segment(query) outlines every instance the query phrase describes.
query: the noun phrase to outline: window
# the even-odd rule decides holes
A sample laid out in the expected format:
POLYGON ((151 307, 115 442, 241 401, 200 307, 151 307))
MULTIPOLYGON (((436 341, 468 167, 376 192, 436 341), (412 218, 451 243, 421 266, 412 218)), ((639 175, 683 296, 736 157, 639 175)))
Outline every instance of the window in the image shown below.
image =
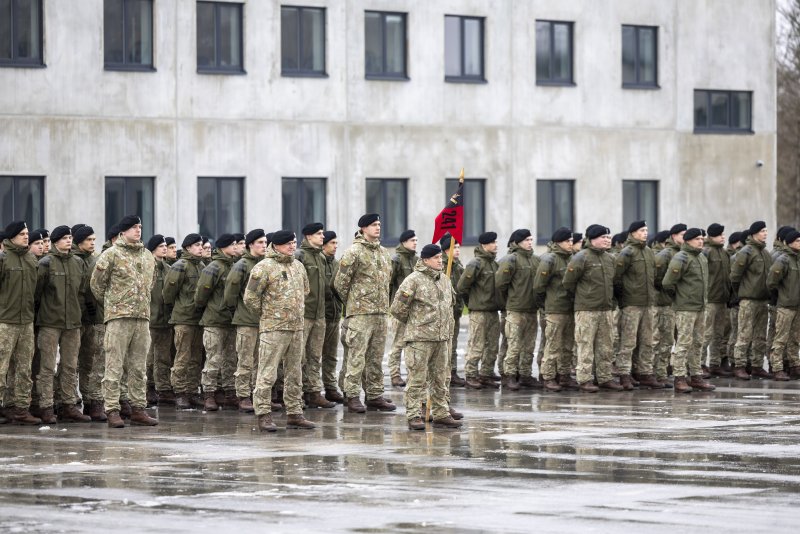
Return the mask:
POLYGON ((281 6, 281 40, 282 76, 326 76, 325 67, 325 22, 326 12, 324 8, 319 8, 288 6, 281 6))
POLYGON ((622 25, 622 81, 623 87, 637 88, 652 88, 657 87, 657 27, 622 25))
POLYGON ((574 180, 537 180, 537 244, 545 244, 549 242, 554 231, 561 226, 574 229, 574 180))
POLYGON ((694 90, 694 132, 725 133, 752 133, 752 92, 743 91, 694 90))
POLYGON ((243 189, 244 178, 229 178, 199 177, 198 182, 198 222, 200 233, 213 239, 224 233, 243 232, 244 230, 243 189))
POLYGON ((656 233, 658 226, 658 181, 647 181, 623 180, 623 228, 627 228, 631 222, 639 220, 645 220, 652 234, 656 233))
POLYGON ((545 21, 538 20, 536 24, 536 80, 539 85, 574 85, 573 76, 573 23, 569 22, 545 21))
POLYGON ((393 13, 365 11, 365 71, 367 79, 407 79, 406 62, 406 15, 402 13, 393 13))
POLYGON ((302 240, 302 229, 306 224, 314 222, 326 223, 326 180, 322 178, 282 178, 282 228, 293 230, 298 235, 298 240, 302 240))
POLYGON ((107 230, 117 223, 126 215, 139 215, 142 221, 142 239, 145 241, 154 234, 154 179, 150 177, 106 177, 105 190, 105 224, 107 230))
POLYGON ((15 220, 25 220, 28 226, 32 230, 44 227, 44 177, 12 176, 0 176, 0 219, 3 225, 15 220))
POLYGON ((199 1, 197 5, 197 68, 200 73, 244 73, 243 62, 242 4, 199 1))
POLYGON ((455 82, 485 82, 484 73, 484 19, 476 17, 452 16, 447 15, 445 19, 445 80, 455 82))
POLYGON ((153 7, 152 0, 105 0, 104 7, 104 54, 106 70, 138 70, 153 71, 153 7))
POLYGON ((43 35, 42 0, 0 0, 0 66, 43 66, 43 35))
POLYGON ((386 245, 398 244, 400 233, 407 229, 407 179, 377 179, 367 178, 366 183, 366 212, 371 213, 376 213, 380 214, 382 226, 382 233, 381 240, 386 245))
MULTIPOLYGON (((485 179, 465 179, 463 191, 464 208, 464 230, 463 237, 464 245, 477 244, 479 235, 485 232, 485 179)), ((452 195, 458 188, 458 178, 446 178, 445 195, 445 203, 449 200, 452 195)))

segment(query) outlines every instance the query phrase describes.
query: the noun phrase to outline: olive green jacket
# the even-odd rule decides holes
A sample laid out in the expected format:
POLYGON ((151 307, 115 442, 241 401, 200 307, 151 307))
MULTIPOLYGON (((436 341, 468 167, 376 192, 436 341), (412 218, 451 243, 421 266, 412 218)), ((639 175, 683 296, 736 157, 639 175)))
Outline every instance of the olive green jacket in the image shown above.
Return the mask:
POLYGON ((655 280, 656 274, 654 253, 644 242, 628 237, 624 247, 615 257, 615 275, 614 279, 615 291, 620 307, 637 306, 656 306, 657 294, 655 287, 655 280))
MULTIPOLYGON (((86 297, 81 303, 82 315, 82 322, 84 325, 95 324, 97 317, 97 301, 92 292, 87 290, 86 297)), ((73 245, 73 254, 84 262, 89 278, 91 276, 99 254, 93 254, 80 250, 77 246, 73 245)))
POLYGON ((326 265, 326 261, 321 249, 313 247, 305 238, 295 255, 296 259, 302 263, 306 271, 310 287, 310 293, 306 296, 304 310, 304 318, 311 320, 321 319, 325 317, 325 301, 326 279, 325 275, 326 265))
POLYGON ((217 249, 213 249, 212 260, 201 272, 196 286, 194 299, 196 308, 203 308, 203 313, 199 325, 213 327, 231 327, 233 314, 235 308, 226 306, 224 300, 224 291, 227 276, 235 260, 234 256, 229 256, 217 249))
POLYGON ((767 286, 770 291, 777 291, 778 296, 777 303, 778 307, 796 309, 800 308, 800 255, 795 251, 786 246, 787 251, 780 255, 771 267, 767 280, 767 286))
POLYGON ((342 302, 339 296, 335 291, 333 287, 333 281, 338 270, 338 260, 333 256, 328 256, 323 253, 325 260, 325 316, 326 322, 332 323, 340 320, 342 315, 343 307, 342 302))
POLYGON ((38 264, 37 279, 35 298, 38 305, 38 311, 36 326, 68 330, 80 327, 82 318, 81 301, 85 299, 88 288, 88 275, 85 264, 70 251, 66 253, 60 253, 54 245, 49 254, 43 257, 38 264))
POLYGON ((701 250, 693 248, 687 244, 683 244, 679 252, 672 259, 662 281, 662 288, 674 296, 672 307, 674 311, 684 311, 699 312, 704 310, 707 302, 708 288, 708 263, 701 250))
POLYGON ((37 262, 34 256, 27 247, 19 247, 6 238, 3 242, 4 251, 0 253, 0 323, 20 325, 32 323, 35 318, 35 297, 37 282, 37 262))
POLYGON ((202 270, 205 266, 201 257, 192 255, 186 252, 171 266, 165 279, 163 294, 164 302, 169 306, 174 306, 169 323, 175 325, 198 325, 203 314, 203 309, 196 306, 194 301, 197 284, 202 270))
POLYGON ((568 263, 572 257, 572 253, 564 250, 555 243, 550 242, 547 246, 549 251, 541 256, 539 264, 534 280, 534 291, 537 295, 537 300, 544 303, 545 313, 568 314, 573 312, 573 296, 562 286, 562 281, 566 272, 568 263))
POLYGON ((679 253, 681 248, 670 237, 666 242, 666 246, 659 252, 655 256, 655 266, 656 272, 655 285, 658 292, 656 302, 656 306, 671 306, 673 299, 671 294, 663 289, 662 285, 662 281, 670 263, 675 254, 679 253))
POLYGON ((463 273, 458 282, 457 291, 465 298, 469 311, 497 311, 502 309, 502 302, 496 287, 495 276, 498 269, 498 264, 495 260, 496 254, 488 252, 480 245, 475 248, 474 259, 467 264, 463 273))
POLYGON ((534 313, 538 308, 533 290, 534 278, 541 260, 531 251, 525 250, 513 243, 509 248, 509 253, 498 261, 498 269, 495 275, 495 284, 506 311, 529 313, 534 313))
POLYGON ((417 260, 416 252, 408 249, 401 244, 395 248, 395 253, 392 257, 392 271, 390 287, 390 301, 393 300, 396 292, 403 280, 410 275, 414 271, 417 260))
MULTIPOLYGON (((457 287, 460 279, 464 272, 464 267, 459 258, 455 258, 450 275, 450 279, 453 289, 457 287)), ((454 316, 461 317, 465 303, 462 295, 456 292, 455 301, 453 309, 454 316)), ((447 273, 447 267, 449 262, 449 258, 446 252, 443 255, 443 272, 447 273)))
POLYGON ((243 298, 249 276, 253 268, 264 257, 258 258, 252 256, 248 250, 242 258, 235 263, 228 274, 225 285, 224 294, 225 306, 229 308, 235 308, 232 320, 232 324, 236 326, 258 327, 259 323, 259 316, 248 308, 243 302, 243 298))
POLYGON ((590 245, 574 255, 569 262, 561 284, 574 298, 574 311, 611 311, 614 306, 613 284, 615 268, 614 261, 610 253, 590 245))
POLYGON ((164 303, 163 294, 164 281, 169 268, 166 261, 155 259, 154 284, 151 291, 150 312, 150 328, 170 328, 169 320, 171 313, 171 308, 164 303))
POLYGON ((772 261, 771 257, 764 244, 757 241, 749 236, 745 246, 738 251, 731 265, 731 274, 730 279, 733 287, 740 299, 762 300, 767 301, 770 297, 766 282, 767 277, 772 261))
POLYGON ((730 301, 731 295, 730 272, 730 257, 722 244, 715 244, 708 242, 703 252, 708 262, 708 273, 709 277, 708 288, 708 303, 722 303, 726 304, 730 301))

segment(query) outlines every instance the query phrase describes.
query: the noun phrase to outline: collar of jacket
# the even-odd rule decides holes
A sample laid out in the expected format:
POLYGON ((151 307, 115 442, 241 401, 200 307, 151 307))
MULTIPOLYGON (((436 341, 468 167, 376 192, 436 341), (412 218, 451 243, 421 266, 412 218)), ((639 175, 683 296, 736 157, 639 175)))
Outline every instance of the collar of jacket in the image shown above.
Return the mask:
POLYGON ((702 249, 697 249, 693 247, 692 247, 686 243, 685 243, 681 246, 681 250, 688 253, 693 255, 696 256, 702 252, 702 249))
POLYGON ((642 249, 646 246, 646 241, 641 241, 629 236, 626 240, 624 246, 631 246, 636 247, 642 249))
POLYGON ((475 251, 474 253, 475 257, 481 258, 490 261, 494 261, 496 257, 497 253, 491 253, 485 250, 482 245, 475 246, 475 251))
POLYGON ((796 257, 799 255, 798 251, 795 250, 790 247, 786 246, 784 252, 784 253, 794 257, 796 257))
POLYGON ((123 237, 119 237, 115 243, 114 246, 131 250, 139 250, 144 248, 144 244, 140 241, 132 243, 128 243, 123 237))
POLYGON ((21 256, 26 254, 29 250, 29 247, 22 247, 15 244, 9 239, 4 239, 3 244, 4 250, 14 253, 21 256))
POLYGON ((584 249, 592 251, 597 254, 600 255, 604 253, 607 253, 609 249, 603 249, 597 248, 590 244, 584 249))
POLYGON ((272 259, 280 263, 284 263, 288 264, 294 262, 294 256, 290 255, 286 255, 278 252, 273 248, 273 244, 268 247, 267 253, 265 257, 272 259))
POLYGON ((439 280, 442 272, 429 267, 424 263, 422 259, 418 259, 414 269, 415 270, 423 273, 430 277, 434 280, 439 280))
POLYGON ((241 258, 244 259, 248 259, 253 260, 257 262, 265 258, 263 257, 265 256, 256 257, 252 255, 249 248, 241 258))
POLYGON ((323 256, 328 263, 333 263, 335 260, 335 256, 330 255, 326 254, 323 251, 323 256))
POLYGON ((56 257, 61 258, 67 258, 73 256, 73 250, 71 249, 67 252, 62 252, 58 250, 58 248, 53 245, 49 254, 56 257))
POLYGON ((757 248, 757 249, 762 250, 765 248, 766 244, 755 240, 752 236, 747 238, 746 243, 747 244, 757 248))
POLYGON ((559 255, 567 258, 571 257, 573 253, 571 251, 567 251, 561 248, 558 244, 551 241, 547 244, 548 250, 551 253, 559 255))
POLYGON ((666 248, 670 248, 676 251, 676 252, 681 250, 681 246, 674 242, 671 237, 669 237, 666 242, 666 248))
POLYGON ((300 248, 305 252, 316 254, 321 254, 323 249, 315 247, 305 238, 302 241, 300 248))
POLYGON ((379 249, 381 247, 379 239, 373 242, 367 240, 360 230, 358 234, 354 240, 354 244, 358 243, 369 248, 375 249, 379 249))
POLYGON ((714 243, 710 241, 706 241, 706 246, 713 248, 722 249, 724 245, 725 244, 719 243, 714 243))
POLYGON ((395 249, 398 254, 407 255, 405 256, 415 257, 416 255, 416 251, 413 251, 408 249, 400 243, 395 249))
POLYGON ((232 264, 234 263, 234 256, 230 256, 226 254, 218 249, 214 249, 212 255, 212 260, 217 260, 221 261, 225 263, 232 264))
POLYGON ((527 250, 521 247, 517 243, 513 243, 509 248, 509 253, 519 254, 519 255, 531 258, 534 252, 531 250, 527 250))
POLYGON ((202 262, 203 258, 200 256, 195 256, 188 252, 188 250, 183 249, 179 259, 183 259, 192 263, 196 264, 202 262))

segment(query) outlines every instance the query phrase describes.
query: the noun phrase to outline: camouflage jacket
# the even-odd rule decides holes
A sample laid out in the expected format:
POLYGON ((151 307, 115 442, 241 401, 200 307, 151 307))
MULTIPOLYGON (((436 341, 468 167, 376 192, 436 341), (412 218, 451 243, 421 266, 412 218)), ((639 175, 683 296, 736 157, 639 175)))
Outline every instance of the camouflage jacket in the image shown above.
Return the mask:
POLYGON ((341 300, 333 288, 333 283, 335 276, 338 271, 338 262, 333 256, 329 256, 322 254, 326 262, 325 267, 325 318, 327 322, 335 322, 341 319, 343 308, 341 300))
MULTIPOLYGON (((464 272, 464 267, 459 258, 455 258, 451 271, 450 280, 453 288, 456 288, 460 279, 464 272)), ((453 308, 454 315, 461 316, 465 305, 463 297, 458 293, 456 291, 455 302, 453 308)), ((446 251, 443 255, 443 272, 446 273, 449 260, 449 258, 446 251)))
POLYGON ((34 322, 34 301, 37 282, 37 262, 34 256, 27 247, 19 247, 6 238, 3 243, 5 251, 0 252, 0 323, 21 325, 34 322))
POLYGON ((766 283, 767 276, 772 262, 771 257, 764 244, 757 241, 751 237, 746 240, 746 245, 739 250, 731 264, 731 274, 730 279, 733 287, 740 299, 769 300, 770 296, 766 283))
POLYGON ((499 311, 502 307, 502 303, 495 284, 495 275, 499 267, 495 259, 497 254, 488 252, 479 244, 475 249, 475 257, 467 265, 457 285, 457 291, 466 298, 469 311, 499 311))
POLYGON ((232 266, 226 280, 224 294, 224 302, 226 307, 235 309, 232 320, 232 325, 239 326, 257 327, 259 323, 259 315, 251 311, 244 305, 243 298, 249 276, 252 269, 263 258, 257 258, 251 255, 248 250, 243 257, 232 266))
POLYGON ((596 249, 590 245, 574 255, 568 264, 562 283, 563 287, 574 296, 574 311, 611 311, 613 307, 613 283, 615 267, 612 255, 604 250, 596 249))
POLYGON ((253 312, 260 316, 259 331, 301 331, 304 327, 304 300, 310 289, 308 279, 303 265, 293 257, 279 253, 270 245, 265 258, 252 269, 243 299, 245 305, 253 312))
POLYGON ((50 253, 39 260, 37 275, 37 283, 35 299, 38 304, 38 309, 36 325, 41 326, 67 330, 81 327, 81 301, 86 298, 88 276, 84 262, 73 255, 72 251, 61 253, 53 246, 50 253))
POLYGON ((786 246, 787 251, 780 255, 771 267, 767 280, 767 285, 770 291, 777 291, 777 306, 783 308, 791 308, 797 310, 800 306, 800 257, 797 252, 786 246))
POLYGON ((671 306, 673 300, 671 294, 662 288, 662 281, 667 271, 669 264, 674 256, 680 251, 681 247, 674 242, 671 238, 667 239, 665 247, 655 255, 655 286, 657 290, 656 306, 671 306))
POLYGON ((417 259, 416 252, 408 249, 401 244, 395 248, 395 253, 392 257, 392 270, 390 288, 390 301, 392 301, 397 291, 404 279, 414 272, 417 259))
POLYGON ((504 309, 508 311, 534 313, 538 309, 533 289, 533 283, 540 261, 538 256, 512 243, 509 249, 509 253, 498 262, 498 269, 495 275, 495 285, 502 301, 504 302, 504 309))
POLYGON ((387 251, 382 247, 378 241, 370 242, 360 232, 353 244, 345 253, 339 263, 339 269, 334 279, 334 287, 344 302, 347 316, 371 314, 386 314, 389 310, 389 299, 391 271, 391 259, 387 251))
POLYGON ((703 311, 707 302, 708 288, 708 263, 701 251, 693 248, 687 244, 681 246, 681 251, 674 256, 670 263, 662 281, 662 286, 664 290, 674 295, 673 309, 677 311, 687 311, 698 312, 703 311))
POLYGON ((569 251, 566 251, 551 241, 548 245, 548 252, 541 256, 536 275, 534 279, 533 288, 538 300, 544 302, 544 309, 546 313, 557 313, 568 314, 573 312, 573 299, 571 294, 563 287, 562 282, 569 261, 572 255, 569 251))
MULTIPOLYGON (((94 319, 94 324, 99 325, 104 324, 104 302, 96 300, 90 289, 86 292, 91 295, 91 297, 95 304, 96 309, 94 319)), ((110 241, 106 241, 102 246, 98 257, 114 246, 114 244, 110 241)), ((88 274, 89 278, 93 273, 97 258, 95 258, 92 264, 92 270, 88 274)))
POLYGON ((175 325, 199 325, 203 310, 195 306, 194 297, 200 273, 205 266, 201 257, 192 255, 187 252, 171 266, 165 279, 163 294, 165 304, 173 306, 172 312, 169 323, 175 325))
POLYGON ((214 249, 211 262, 202 270, 196 286, 194 299, 196 307, 204 310, 199 324, 203 326, 218 327, 231 327, 234 308, 226 306, 224 300, 224 291, 227 276, 236 258, 227 255, 218 249, 214 249))
POLYGON ((141 242, 127 243, 121 236, 111 248, 101 255, 98 259, 91 277, 91 290, 97 300, 103 300, 105 312, 104 318, 105 322, 120 318, 150 319, 150 298, 154 281, 155 259, 141 242))
POLYGON ((708 262, 709 277, 708 290, 708 303, 722 303, 727 304, 730 300, 731 295, 730 274, 730 256, 724 249, 722 244, 715 244, 708 242, 703 252, 708 262))
POLYGON ((635 306, 655 306, 657 296, 655 286, 655 257, 653 252, 644 242, 628 237, 624 248, 617 255, 615 261, 615 273, 614 284, 620 307, 635 306))
POLYGON ((454 320, 452 310, 455 299, 455 294, 451 283, 444 273, 430 268, 419 259, 414 271, 400 285, 391 306, 391 313, 399 321, 406 324, 404 341, 449 341, 452 336, 454 320))
POLYGON ((155 274, 153 287, 151 291, 150 314, 150 328, 168 328, 171 312, 170 307, 164 303, 163 294, 164 281, 169 268, 166 262, 163 260, 155 260, 155 274))
POLYGON ((326 280, 325 275, 326 265, 326 261, 321 249, 313 247, 305 238, 301 244, 300 248, 295 254, 296 259, 302 263, 306 271, 310 286, 310 293, 305 297, 304 318, 312 320, 320 319, 325 317, 325 300, 326 280))

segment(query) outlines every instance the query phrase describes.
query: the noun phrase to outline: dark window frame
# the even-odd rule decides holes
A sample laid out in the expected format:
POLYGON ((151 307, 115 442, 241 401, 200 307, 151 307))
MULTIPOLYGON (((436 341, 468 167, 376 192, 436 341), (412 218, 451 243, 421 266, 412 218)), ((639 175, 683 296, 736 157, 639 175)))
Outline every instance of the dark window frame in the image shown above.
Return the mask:
MULTIPOLYGON (((281 193, 283 196, 283 187, 287 181, 294 181, 300 186, 307 181, 321 182, 323 185, 323 197, 322 208, 323 212, 321 220, 317 221, 309 221, 301 222, 301 228, 283 228, 290 229, 296 232, 301 242, 302 240, 301 232, 302 225, 314 222, 321 222, 327 229, 327 207, 328 179, 325 177, 306 177, 284 176, 281 179, 281 193)), ((298 213, 303 213, 307 204, 304 193, 298 201, 298 213)), ((285 213, 281 212, 282 226, 286 226, 284 222, 285 213)))
MULTIPOLYGON (((403 214, 403 226, 396 235, 388 235, 388 231, 382 227, 381 238, 381 243, 385 246, 395 246, 399 244, 399 233, 408 229, 408 208, 409 192, 408 190, 409 178, 383 178, 369 177, 365 179, 365 193, 366 191, 366 185, 371 181, 382 183, 381 190, 381 209, 377 211, 383 219, 385 217, 386 209, 389 204, 387 199, 388 191, 386 184, 393 182, 402 183, 405 200, 403 214)), ((365 197, 365 206, 366 204, 366 195, 365 197)), ((366 207, 367 211, 370 208, 366 207)))
POLYGON ((536 180, 537 194, 537 224, 535 241, 537 245, 546 245, 550 240, 553 231, 560 226, 555 219, 555 213, 551 213, 551 219, 548 223, 548 235, 540 236, 541 226, 538 220, 538 212, 539 214, 538 204, 543 200, 539 198, 538 191, 538 186, 539 182, 545 182, 550 184, 549 193, 549 197, 546 201, 551 205, 556 205, 555 193, 556 189, 555 184, 560 183, 569 184, 571 205, 570 209, 571 215, 571 220, 568 226, 574 230, 576 213, 576 197, 575 193, 576 187, 576 179, 560 178, 555 179, 544 178, 536 180))
POLYGON ((44 0, 30 0, 38 2, 39 8, 39 37, 38 41, 39 49, 39 56, 36 58, 28 58, 20 59, 16 57, 16 51, 17 47, 16 36, 19 32, 18 27, 18 18, 16 14, 18 2, 18 0, 12 0, 10 5, 11 7, 11 31, 10 35, 11 43, 11 59, 0 58, 0 68, 4 67, 13 68, 45 68, 44 57, 44 0))
POLYGON ((444 18, 451 17, 459 19, 460 33, 459 53, 460 57, 460 75, 449 75, 445 74, 445 82, 452 83, 466 83, 483 84, 488 83, 486 78, 485 59, 485 23, 486 17, 462 15, 450 15, 446 14, 444 18), (465 75, 465 33, 464 29, 466 20, 475 20, 480 22, 480 75, 465 75))
POLYGON ((659 60, 658 47, 659 43, 658 26, 636 25, 622 24, 622 32, 626 28, 630 28, 634 30, 635 34, 635 61, 634 70, 636 82, 626 82, 622 79, 622 87, 626 89, 660 89, 659 82, 659 60), (654 30, 654 82, 641 82, 641 76, 640 53, 641 46, 640 37, 640 30, 654 30))
MULTIPOLYGON (((232 231, 233 229, 219 228, 219 213, 221 213, 221 201, 222 197, 221 190, 221 186, 223 182, 236 182, 240 183, 239 202, 242 207, 238 228, 244 229, 246 216, 245 195, 245 176, 197 176, 197 189, 199 197, 200 180, 214 180, 214 188, 215 192, 214 196, 215 224, 218 227, 214 229, 214 236, 207 236, 216 239, 223 233, 232 231)), ((197 215, 198 219, 198 232, 199 228, 200 213, 198 209, 197 215)))
POLYGON ((655 187, 655 221, 644 219, 647 223, 651 234, 653 235, 657 232, 660 216, 660 211, 659 207, 660 201, 660 180, 648 180, 622 179, 622 195, 623 193, 622 204, 623 209, 622 218, 622 227, 626 228, 635 220, 642 220, 642 216, 641 189, 644 184, 653 184, 655 187), (636 214, 626 220, 626 216, 624 212, 624 191, 626 183, 635 184, 636 188, 635 194, 636 200, 636 214))
POLYGON ((31 230, 45 227, 46 213, 46 176, 42 175, 8 175, 4 174, 0 176, 0 180, 5 179, 12 179, 12 212, 9 216, 3 215, 6 219, 3 224, 14 220, 18 220, 22 217, 17 212, 17 208, 19 193, 19 184, 20 180, 36 180, 40 182, 41 196, 40 196, 42 216, 41 226, 37 226, 31 221, 26 221, 31 230))
MULTIPOLYGON (((214 37, 215 57, 218 57, 218 53, 221 44, 220 29, 220 10, 223 6, 228 7, 234 6, 238 8, 240 33, 239 38, 239 45, 241 60, 241 67, 222 67, 218 65, 209 67, 197 65, 197 74, 247 75, 245 68, 245 57, 244 36, 245 32, 244 23, 244 8, 245 4, 233 2, 223 2, 208 0, 198 0, 196 4, 212 4, 214 7, 214 37)), ((198 37, 196 34, 196 60, 199 60, 197 41, 198 37)), ((199 20, 195 12, 196 24, 196 31, 199 20)))
POLYGON ((126 213, 127 209, 129 191, 128 182, 134 180, 150 181, 152 193, 152 204, 153 208, 152 221, 144 221, 144 213, 135 213, 142 219, 143 227, 142 238, 145 242, 151 235, 155 233, 155 215, 157 210, 156 203, 156 176, 131 176, 109 175, 104 177, 104 219, 107 230, 120 219, 110 220, 108 217, 108 207, 106 201, 107 189, 109 180, 123 180, 123 191, 122 208, 123 212, 119 218, 133 213, 126 213), (146 235, 148 231, 153 233, 149 235, 146 235))
POLYGON ((369 10, 365 10, 365 79, 369 80, 388 81, 409 81, 408 70, 408 18, 407 13, 400 12, 369 10), (401 16, 403 20, 403 33, 404 37, 403 52, 403 73, 387 73, 387 42, 386 21, 387 15, 397 16, 401 16), (382 48, 382 73, 368 73, 366 65, 366 15, 370 13, 381 15, 382 48))
POLYGON ((552 78, 540 79, 537 73, 536 78, 536 85, 541 86, 549 86, 572 87, 577 85, 575 81, 574 57, 575 53, 574 38, 574 29, 575 23, 572 21, 537 19, 534 23, 547 23, 549 26, 549 50, 548 59, 550 66, 550 71, 552 72, 552 66, 555 62, 555 32, 553 31, 554 25, 566 25, 569 30, 569 78, 552 78))
POLYGON ((753 125, 753 90, 746 91, 707 89, 695 89, 693 96, 695 96, 699 93, 705 93, 706 99, 707 120, 705 126, 698 126, 696 120, 696 110, 693 97, 693 112, 694 133, 709 134, 736 134, 743 135, 754 134, 753 125), (744 94, 748 95, 749 101, 749 108, 748 127, 744 128, 734 127, 730 126, 732 112, 733 94, 744 94), (726 94, 728 103, 727 109, 728 117, 728 126, 712 126, 712 106, 711 101, 714 94, 726 94))
MULTIPOLYGON (((298 18, 297 35, 297 42, 298 56, 302 58, 304 50, 302 46, 303 38, 303 19, 302 14, 304 10, 321 11, 323 16, 322 38, 323 48, 323 66, 321 70, 297 68, 297 69, 285 69, 282 62, 283 52, 281 48, 281 77, 288 77, 328 78, 327 67, 327 8, 323 6, 285 5, 281 5, 281 12, 285 9, 292 9, 297 11, 298 18)), ((284 30, 283 24, 281 24, 281 38, 284 30)))
MULTIPOLYGON (((154 5, 153 0, 147 0, 150 4, 150 27, 151 41, 150 45, 151 51, 151 64, 133 63, 128 63, 125 58, 125 54, 123 53, 123 63, 113 62, 107 62, 104 56, 104 70, 109 71, 142 72, 156 72, 155 63, 155 50, 154 46, 155 42, 154 33, 155 20, 154 5)), ((126 19, 127 21, 129 0, 122 0, 123 13, 122 28, 122 45, 123 51, 126 49, 127 39, 126 30, 127 28, 126 19)), ((104 37, 104 55, 107 44, 104 37)))
MULTIPOLYGON (((462 237, 463 245, 477 245, 480 234, 486 231, 486 199, 487 179, 483 178, 465 178, 464 183, 465 189, 468 184, 475 184, 480 185, 481 191, 481 196, 480 201, 482 205, 481 214, 481 227, 476 235, 466 233, 466 224, 465 222, 464 233, 462 237)), ((455 177, 449 177, 445 179, 445 201, 449 200, 450 196, 456 191, 459 178, 455 177)), ((474 206, 473 195, 468 195, 465 190, 465 194, 464 210, 468 209, 468 206, 474 206)))

